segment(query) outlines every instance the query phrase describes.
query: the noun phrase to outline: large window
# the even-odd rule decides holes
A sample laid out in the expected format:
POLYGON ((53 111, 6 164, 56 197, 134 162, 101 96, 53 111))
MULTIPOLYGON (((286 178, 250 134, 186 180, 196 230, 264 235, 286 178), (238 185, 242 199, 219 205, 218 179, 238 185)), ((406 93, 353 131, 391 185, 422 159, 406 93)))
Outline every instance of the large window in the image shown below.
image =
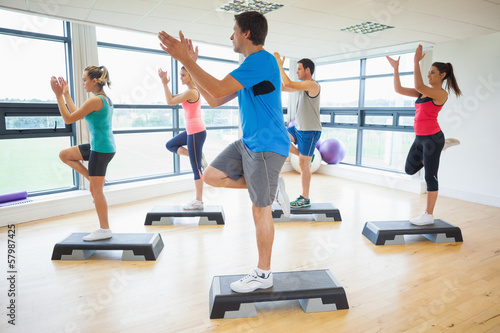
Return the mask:
MULTIPOLYGON (((80 187, 78 175, 60 161, 58 152, 76 144, 76 125, 64 125, 49 83, 51 75, 67 77, 71 92, 79 81, 80 73, 76 73, 77 83, 73 82, 70 23, 59 20, 0 10, 0 46, 3 62, 9 65, 2 68, 5 79, 0 84, 0 178, 0 194, 27 190, 30 195, 76 189, 80 187)), ((85 45, 85 48, 97 48, 99 64, 109 68, 112 84, 110 89, 105 88, 115 106, 113 129, 117 146, 117 153, 109 166, 106 178, 108 184, 190 173, 189 159, 183 158, 166 150, 164 143, 185 129, 184 114, 180 105, 172 106, 166 105, 163 87, 157 73, 159 67, 168 71, 171 76, 170 88, 174 94, 184 91, 178 79, 180 66, 158 47, 158 41, 155 35, 129 32, 105 28, 96 28, 98 45, 85 45)), ((207 139, 204 150, 208 160, 213 159, 220 150, 238 137, 239 117, 236 100, 226 105, 213 110, 203 102, 203 116, 207 129, 207 139)), ((229 47, 213 46, 200 43, 200 64, 216 77, 221 78, 238 66, 238 55, 229 47)))
MULTIPOLYGON (((321 119, 323 126, 322 140, 330 138, 334 138, 343 142, 346 148, 346 155, 342 163, 357 165, 396 171, 403 171, 405 158, 413 139, 414 98, 409 98, 395 93, 393 83, 393 71, 385 57, 378 57, 345 62, 318 65, 316 69, 316 78, 320 83, 322 88, 321 107, 321 119)), ((402 86, 413 87, 413 54, 402 54, 400 62, 400 74, 402 86)))
MULTIPOLYGON (((167 106, 162 83, 158 75, 158 68, 168 72, 170 79, 169 88, 173 94, 181 93, 187 88, 181 85, 179 64, 158 47, 158 40, 155 36, 97 27, 98 53, 100 64, 108 67, 113 84, 109 94, 115 104, 113 126, 117 148, 116 154, 108 169, 107 182, 113 183, 192 172, 189 159, 170 152, 165 147, 166 142, 185 129, 185 118, 181 105, 167 106)), ((229 142, 236 140, 238 136, 237 130, 239 121, 236 99, 221 108, 211 109, 202 98, 202 114, 207 130, 207 139, 203 149, 209 161, 229 142)), ((238 65, 237 56, 230 48, 196 44, 200 51, 198 63, 212 75, 221 79, 238 65)))
POLYGON ((3 64, 2 70, 3 78, 0 85, 0 194, 26 190, 31 194, 66 189, 75 189, 78 183, 71 170, 58 159, 59 151, 74 144, 74 127, 66 125, 60 116, 49 82, 51 76, 59 76, 70 77, 71 69, 67 64, 71 57, 69 32, 70 24, 57 20, 0 10, 0 46, 3 64))

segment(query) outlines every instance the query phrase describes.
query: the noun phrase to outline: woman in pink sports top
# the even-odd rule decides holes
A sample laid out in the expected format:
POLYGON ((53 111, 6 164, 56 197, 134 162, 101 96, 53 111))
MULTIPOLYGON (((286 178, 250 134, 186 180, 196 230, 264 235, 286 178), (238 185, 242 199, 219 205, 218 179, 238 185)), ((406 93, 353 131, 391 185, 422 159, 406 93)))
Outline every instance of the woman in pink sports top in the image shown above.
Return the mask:
POLYGON ((201 116, 201 108, 200 93, 195 87, 188 72, 182 67, 180 73, 181 82, 189 88, 181 94, 173 95, 168 86, 170 79, 167 73, 160 69, 158 71, 159 76, 163 84, 168 105, 175 105, 181 103, 185 113, 186 131, 179 134, 167 142, 166 148, 170 151, 190 158, 191 165, 193 172, 196 191, 196 196, 193 200, 183 207, 186 210, 203 210, 203 200, 202 202, 203 188, 202 170, 207 167, 202 150, 206 137, 206 129, 201 116))
POLYGON ((425 212, 415 218, 410 219, 411 223, 417 225, 427 225, 435 223, 433 213, 438 194, 438 171, 441 151, 460 142, 455 139, 445 139, 437 120, 438 114, 447 100, 450 89, 455 93, 457 97, 461 95, 451 63, 434 62, 427 75, 429 86, 424 84, 419 64, 425 55, 421 44, 416 49, 414 60, 414 78, 415 88, 402 87, 399 75, 399 58, 396 60, 386 57, 394 70, 394 87, 396 92, 405 96, 416 97, 415 108, 414 129, 416 136, 415 140, 411 147, 407 157, 405 168, 406 173, 412 175, 424 168, 427 187, 427 202, 425 212), (446 90, 441 87, 446 80, 446 90))

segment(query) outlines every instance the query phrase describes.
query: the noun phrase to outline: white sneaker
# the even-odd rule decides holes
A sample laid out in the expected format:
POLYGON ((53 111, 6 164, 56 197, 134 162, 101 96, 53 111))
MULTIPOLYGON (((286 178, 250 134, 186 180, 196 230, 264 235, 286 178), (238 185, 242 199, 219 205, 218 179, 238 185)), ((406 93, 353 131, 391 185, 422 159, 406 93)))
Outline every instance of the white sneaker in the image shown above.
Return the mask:
POLYGON ((421 226, 424 225, 429 225, 434 223, 434 216, 425 212, 424 212, 418 216, 418 217, 410 219, 410 221, 412 224, 421 226))
POLYGON ((202 201, 199 201, 195 199, 194 199, 182 208, 185 210, 202 210, 204 209, 204 205, 202 201))
POLYGON ((289 217, 290 215, 290 202, 287 194, 285 188, 285 183, 283 178, 279 176, 278 183, 278 187, 276 195, 276 200, 281 207, 284 215, 285 217, 289 217))
POLYGON ((446 140, 445 138, 445 143, 443 148, 442 151, 444 151, 449 148, 453 146, 459 145, 460 143, 461 142, 457 139, 451 138, 447 138, 446 140))
POLYGON ((112 233, 110 229, 102 229, 100 228, 96 230, 88 235, 83 237, 82 239, 85 241, 94 241, 108 239, 112 238, 112 233))
POLYGON ((208 166, 208 164, 204 153, 202 153, 202 157, 201 164, 203 170, 205 170, 208 166))
POLYGON ((248 293, 256 290, 257 289, 265 289, 269 288, 273 286, 273 276, 271 271, 266 278, 265 274, 263 274, 260 277, 254 269, 252 272, 241 279, 230 284, 231 289, 235 292, 242 293, 248 293))

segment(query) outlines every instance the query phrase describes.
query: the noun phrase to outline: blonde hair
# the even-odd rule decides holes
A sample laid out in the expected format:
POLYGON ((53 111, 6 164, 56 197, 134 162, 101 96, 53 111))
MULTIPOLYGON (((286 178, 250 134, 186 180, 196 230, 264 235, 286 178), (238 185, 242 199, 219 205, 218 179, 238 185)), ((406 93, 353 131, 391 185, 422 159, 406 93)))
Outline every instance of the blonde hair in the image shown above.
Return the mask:
POLYGON ((109 88, 111 84, 111 83, 108 70, 105 66, 87 66, 89 67, 85 68, 84 72, 87 72, 88 77, 91 79, 96 79, 98 84, 101 86, 108 85, 109 88))

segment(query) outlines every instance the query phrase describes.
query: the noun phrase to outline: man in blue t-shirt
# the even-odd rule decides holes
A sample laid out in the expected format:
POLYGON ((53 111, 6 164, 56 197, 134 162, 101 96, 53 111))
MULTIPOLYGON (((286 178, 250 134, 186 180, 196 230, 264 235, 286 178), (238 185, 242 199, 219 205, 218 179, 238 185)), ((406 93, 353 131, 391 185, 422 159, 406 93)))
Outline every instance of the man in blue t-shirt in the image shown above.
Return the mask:
POLYGON ((290 214, 289 201, 285 191, 283 179, 278 176, 290 150, 290 139, 284 124, 281 100, 281 81, 280 70, 275 57, 263 48, 267 32, 267 21, 263 15, 257 12, 245 12, 235 16, 234 32, 231 36, 234 51, 247 57, 241 65, 220 81, 203 70, 196 62, 198 52, 192 46, 192 42, 179 33, 180 41, 162 31, 159 35, 162 49, 184 65, 200 92, 211 107, 216 107, 238 97, 241 122, 243 134, 242 138, 232 143, 223 151, 218 156, 204 172, 203 178, 206 183, 216 187, 247 188, 252 202, 252 210, 256 230, 259 258, 257 268, 240 280, 231 283, 231 289, 236 292, 251 292, 257 289, 272 288, 271 256, 274 237, 274 228, 271 205, 276 197, 286 216, 290 214))

